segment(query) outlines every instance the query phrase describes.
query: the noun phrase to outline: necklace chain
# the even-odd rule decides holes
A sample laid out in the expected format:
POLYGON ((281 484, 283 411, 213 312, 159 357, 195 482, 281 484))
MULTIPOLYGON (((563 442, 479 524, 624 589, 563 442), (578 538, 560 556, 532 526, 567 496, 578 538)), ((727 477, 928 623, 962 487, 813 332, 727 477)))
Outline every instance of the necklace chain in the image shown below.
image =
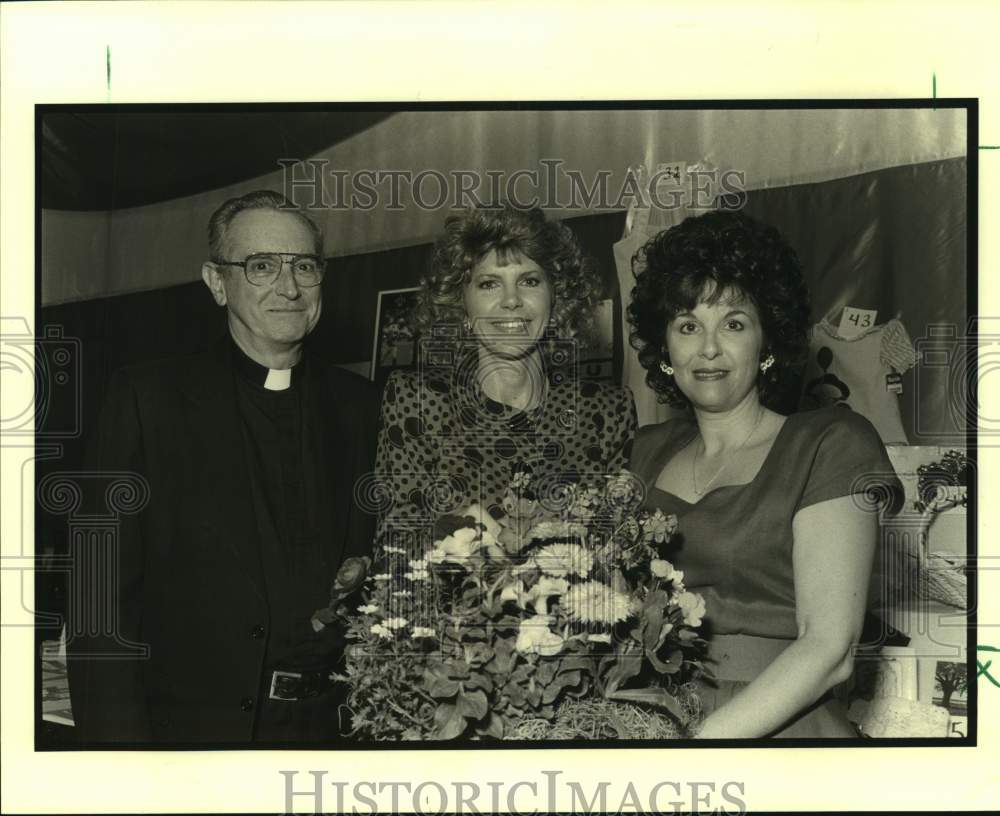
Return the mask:
MULTIPOLYGON (((749 433, 743 441, 723 463, 710 480, 699 490, 698 486, 696 468, 698 454, 697 445, 692 460, 692 481, 694 489, 696 495, 702 496, 719 477, 733 458, 742 451, 759 426, 763 418, 765 411, 761 409, 755 422, 749 433)), ((704 448, 704 443, 699 434, 699 438, 704 448)))

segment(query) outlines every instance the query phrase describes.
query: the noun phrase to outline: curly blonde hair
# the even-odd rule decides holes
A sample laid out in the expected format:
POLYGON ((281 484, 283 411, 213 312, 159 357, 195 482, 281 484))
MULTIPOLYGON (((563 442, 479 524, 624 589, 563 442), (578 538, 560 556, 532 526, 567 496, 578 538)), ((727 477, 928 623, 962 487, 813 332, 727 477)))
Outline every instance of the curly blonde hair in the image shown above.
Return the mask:
POLYGON ((463 300, 463 288, 470 278, 472 268, 494 249, 501 263, 512 257, 524 256, 537 264, 545 271, 552 288, 553 301, 548 334, 562 340, 585 335, 592 329, 594 309, 602 289, 594 264, 583 253, 572 231, 564 223, 548 220, 540 208, 516 208, 509 204, 471 208, 446 220, 443 234, 436 241, 430 269, 423 277, 414 319, 421 331, 444 324, 461 325, 466 316, 463 300))

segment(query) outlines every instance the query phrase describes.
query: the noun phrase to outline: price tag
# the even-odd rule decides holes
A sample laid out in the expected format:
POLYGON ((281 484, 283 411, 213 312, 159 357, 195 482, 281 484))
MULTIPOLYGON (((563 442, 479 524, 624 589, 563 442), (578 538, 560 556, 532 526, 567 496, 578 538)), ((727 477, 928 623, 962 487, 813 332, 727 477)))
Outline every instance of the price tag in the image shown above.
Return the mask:
POLYGON ((673 186, 681 186, 685 172, 684 163, 673 162, 671 163, 658 163, 656 171, 657 183, 673 186))
POLYGON ((665 208, 675 207, 683 205, 685 197, 686 181, 686 164, 682 162, 671 162, 667 163, 657 163, 653 178, 654 186, 650 191, 655 198, 657 206, 665 208))
POLYGON ((837 333, 844 338, 852 338, 870 329, 876 325, 877 310, 861 309, 847 305, 843 310, 837 333))

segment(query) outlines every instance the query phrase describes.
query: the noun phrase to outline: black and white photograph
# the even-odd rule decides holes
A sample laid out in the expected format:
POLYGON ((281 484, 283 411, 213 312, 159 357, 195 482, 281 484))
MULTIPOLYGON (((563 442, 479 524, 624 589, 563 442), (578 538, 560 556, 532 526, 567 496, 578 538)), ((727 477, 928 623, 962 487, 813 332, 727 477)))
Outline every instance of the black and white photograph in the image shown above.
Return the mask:
MULTIPOLYGON (((52 371, 38 436, 81 428, 37 467, 37 551, 56 568, 36 585, 39 651, 37 747, 364 747, 699 744, 744 739, 757 746, 939 735, 891 725, 868 729, 847 713, 856 649, 885 650, 893 605, 875 590, 892 549, 885 531, 908 502, 893 450, 968 442, 966 335, 977 283, 968 261, 969 136, 975 105, 940 99, 936 106, 874 104, 399 106, 42 106, 37 109, 38 212, 41 240, 37 334, 52 371), (217 135, 235 128, 252 136, 235 144, 217 135)), ((873 695, 916 701, 916 656, 905 666, 914 686, 873 695)), ((955 450, 920 474, 943 472, 961 455, 955 450)), ((894 586, 893 604, 922 585, 894 586)), ((965 580, 949 598, 965 609, 965 580)), ((972 547, 959 526, 959 558, 972 547)), ((927 547, 917 530, 912 557, 927 547)))
POLYGON ((417 330, 412 322, 412 315, 417 303, 418 286, 397 290, 390 290, 379 292, 377 298, 374 346, 372 352, 371 380, 376 381, 378 374, 394 368, 413 367, 416 363, 417 330))
POLYGON ((937 661, 935 675, 935 702, 939 705, 948 710, 952 718, 964 718, 967 714, 967 707, 969 684, 967 667, 965 663, 946 661, 937 661))

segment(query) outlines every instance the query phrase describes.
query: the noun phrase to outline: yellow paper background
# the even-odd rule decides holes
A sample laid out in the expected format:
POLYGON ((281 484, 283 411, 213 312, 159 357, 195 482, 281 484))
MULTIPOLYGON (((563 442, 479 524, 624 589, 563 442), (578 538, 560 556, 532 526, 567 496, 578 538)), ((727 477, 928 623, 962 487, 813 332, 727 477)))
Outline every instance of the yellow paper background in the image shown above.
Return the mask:
MULTIPOLYGON (((298 101, 889 98, 930 97, 935 73, 939 96, 980 98, 980 144, 1000 144, 1000 102, 995 37, 1000 17, 991 3, 826 3, 686 4, 432 3, 5 3, 0 9, 2 212, 0 314, 25 317, 33 327, 34 231, 34 104, 64 102, 298 101), (112 87, 106 87, 105 46, 112 51, 112 87)), ((3 573, 2 689, 3 812, 278 812, 284 808, 282 770, 298 770, 297 788, 308 785, 308 769, 328 771, 327 780, 542 781, 541 770, 559 770, 588 789, 598 779, 631 780, 640 792, 661 781, 744 781, 744 799, 751 810, 878 809, 905 810, 993 808, 1000 797, 1000 689, 979 680, 979 748, 762 749, 565 751, 218 752, 32 753, 31 634, 21 602, 20 573, 3 573)), ((997 199, 1000 151, 980 151, 980 314, 998 315, 997 199)), ((32 517, 30 465, 22 470, 26 454, 4 442, 2 537, 5 558, 29 551, 32 517)), ((1000 560, 997 504, 982 501, 979 508, 979 552, 994 559, 994 569, 980 574, 980 608, 980 642, 1000 645, 1000 560)), ((996 495, 997 449, 980 451, 980 496, 996 495)), ((999 403, 997 377, 983 377, 979 393, 986 418, 999 403)), ((4 395, 4 404, 25 404, 25 393, 4 395)), ((32 598, 31 575, 26 573, 23 598, 32 598)), ((333 790, 327 787, 327 809, 333 809, 333 790)))

